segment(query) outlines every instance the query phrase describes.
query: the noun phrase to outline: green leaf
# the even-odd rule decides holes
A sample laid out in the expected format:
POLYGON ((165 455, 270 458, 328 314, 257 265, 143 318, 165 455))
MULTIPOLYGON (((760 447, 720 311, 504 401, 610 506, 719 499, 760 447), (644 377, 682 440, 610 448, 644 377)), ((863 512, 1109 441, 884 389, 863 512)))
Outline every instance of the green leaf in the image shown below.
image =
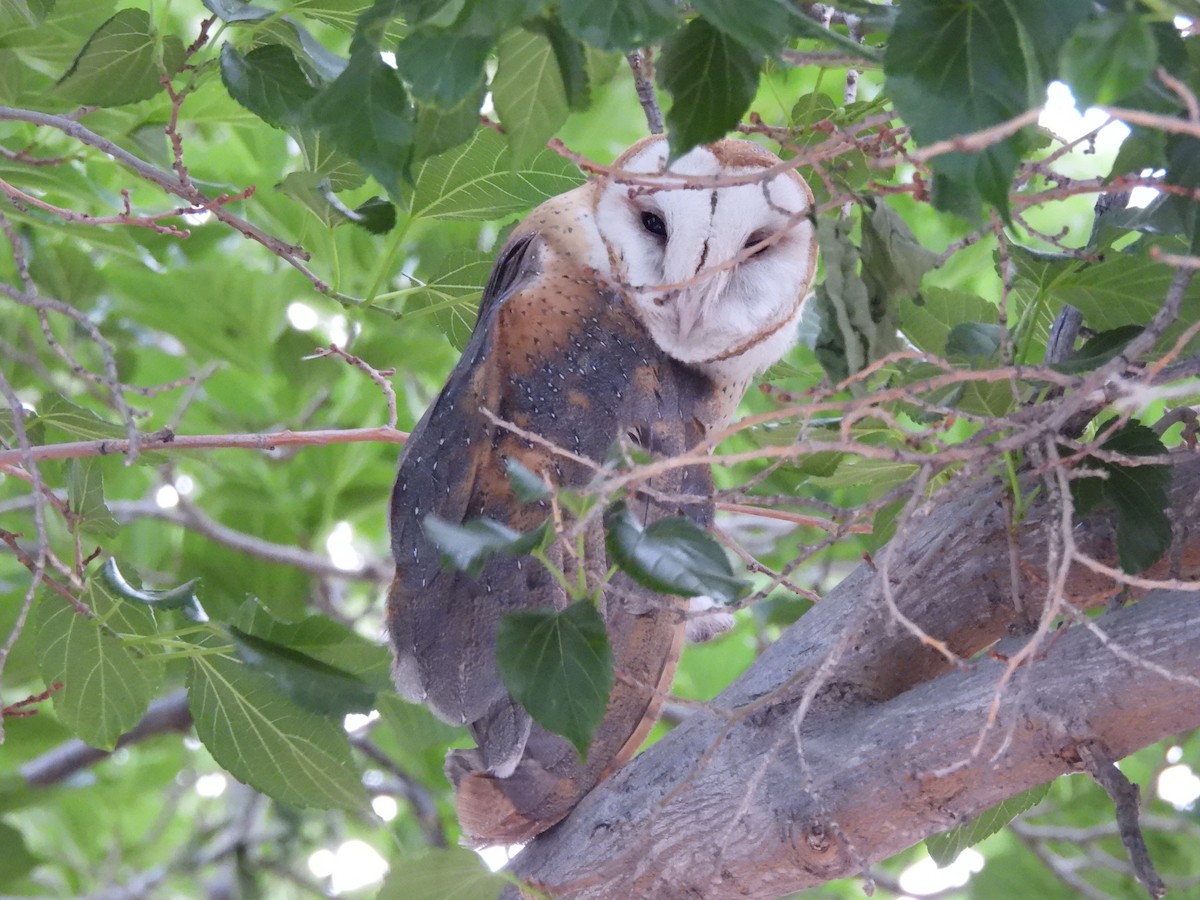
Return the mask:
POLYGON ((1157 64, 1157 46, 1148 23, 1136 9, 1131 9, 1123 17, 1112 13, 1081 22, 1061 50, 1061 68, 1063 78, 1069 85, 1080 109, 1100 104, 1111 104, 1121 100, 1141 87, 1153 73, 1157 64))
POLYGON ((279 44, 267 44, 254 49, 244 56, 235 49, 231 43, 225 42, 220 51, 220 68, 222 80, 229 93, 236 101, 272 126, 285 128, 301 124, 307 113, 306 104, 318 93, 306 77, 289 48, 279 44))
POLYGON ((4 853, 0 854, 0 883, 15 887, 19 880, 45 861, 39 857, 30 852, 20 831, 0 820, 0 846, 4 847, 4 853))
POLYGON ((916 296, 924 275, 937 265, 938 255, 920 245, 908 225, 885 201, 877 199, 867 201, 861 221, 862 233, 861 257, 862 261, 862 277, 875 310, 872 317, 879 320, 882 308, 890 306, 899 300, 916 296))
POLYGON ((310 107, 310 122, 343 153, 358 163, 372 175, 391 193, 398 193, 400 181, 407 176, 415 130, 415 114, 397 73, 372 52, 355 54, 343 73, 314 99, 310 107))
POLYGON ((115 558, 110 557, 102 567, 100 579, 110 591, 123 600, 161 609, 178 609, 191 621, 201 623, 209 620, 198 599, 195 589, 200 579, 192 579, 174 588, 165 590, 148 590, 137 588, 130 584, 120 570, 115 558))
MULTIPOLYGON (((294 52, 296 60, 314 83, 333 81, 343 72, 347 63, 345 59, 330 51, 302 25, 290 16, 280 15, 279 11, 240 0, 201 0, 208 9, 232 27, 252 30, 256 43, 282 43, 294 52)), ((306 7, 311 8, 311 3, 304 3, 306 7)))
POLYGON ((64 687, 53 696, 54 708, 60 720, 85 742, 103 750, 114 750, 119 737, 140 721, 152 696, 152 682, 139 660, 115 637, 104 631, 96 618, 81 615, 57 596, 44 596, 39 601, 34 618, 38 659, 42 676, 47 684, 61 683, 64 687))
POLYGON ((127 435, 124 427, 104 420, 91 411, 72 403, 60 394, 49 393, 37 410, 38 421, 47 427, 55 429, 73 437, 89 440, 124 439, 127 435))
POLYGON ((68 468, 68 503, 72 513, 80 518, 76 526, 82 534, 113 538, 121 529, 105 502, 102 468, 98 459, 89 458, 70 461, 68 468))
POLYGON ((531 471, 514 458, 506 459, 506 469, 511 485, 518 500, 524 503, 533 502, 547 499, 551 496, 551 492, 541 477, 531 471))
MULTIPOLYGON (((1166 512, 1172 475, 1170 466, 1158 464, 1127 465, 1085 456, 1088 469, 1097 469, 1107 477, 1077 477, 1071 480, 1072 494, 1078 515, 1086 515, 1100 508, 1113 508, 1116 517, 1118 558, 1122 569, 1131 574, 1141 573, 1158 561, 1170 546, 1172 539, 1171 522, 1166 512)), ((1162 455, 1168 452, 1156 432, 1139 422, 1130 420, 1101 445, 1102 450, 1128 456, 1162 455)), ((1098 426, 1101 432, 1110 424, 1110 420, 1098 426)))
POLYGON ((617 54, 604 54, 582 43, 567 31, 558 16, 549 16, 533 20, 526 25, 528 29, 543 36, 549 41, 554 54, 563 85, 568 106, 572 111, 586 111, 590 102, 593 77, 600 84, 605 80, 603 72, 596 71, 597 65, 602 67, 605 61, 614 58, 617 54))
POLYGON ((695 0, 693 7, 708 22, 746 47, 765 55, 772 55, 780 49, 795 29, 797 13, 786 0, 695 0))
POLYGON ((438 327, 456 349, 460 351, 464 348, 471 334, 477 314, 478 303, 493 263, 492 255, 470 250, 452 250, 433 260, 433 271, 420 273, 427 279, 422 287, 410 295, 404 318, 430 315, 438 327))
POLYGON ((1128 343, 1144 331, 1144 327, 1139 325, 1129 325, 1098 333, 1088 340, 1065 360, 1052 366, 1057 371, 1067 374, 1075 374, 1093 370, 1108 362, 1121 352, 1128 343))
POLYGON ((945 355, 950 358, 961 358, 985 363, 996 359, 1001 341, 1001 330, 997 324, 968 322, 954 326, 946 338, 945 355))
POLYGON ((1006 826, 1012 819, 1036 805, 1047 796, 1052 783, 1047 783, 1016 795, 939 835, 930 836, 925 842, 929 855, 939 867, 948 866, 956 859, 961 851, 977 844, 1006 826))
POLYGON ((705 595, 720 603, 734 603, 749 592, 749 582, 736 577, 725 553, 711 536, 690 520, 682 518, 664 518, 643 527, 623 503, 609 509, 605 516, 606 544, 610 557, 639 584, 666 593, 687 597, 705 595))
POLYGON ((414 161, 420 161, 466 143, 480 126, 480 113, 485 94, 482 88, 466 98, 451 110, 441 110, 435 107, 426 105, 420 107, 417 113, 416 130, 414 141, 414 161))
MULTIPOLYGON (((348 740, 341 723, 305 710, 288 700, 266 676, 237 661, 219 654, 192 657, 186 683, 189 703, 198 736, 219 764, 240 780, 280 802, 292 806, 362 810, 367 798, 350 756, 348 740)), ((213 649, 211 636, 200 645, 213 649)))
POLYGON ((523 556, 544 545, 553 534, 550 519, 529 532, 522 533, 492 519, 477 518, 457 526, 430 513, 421 524, 427 536, 442 552, 442 566, 464 572, 473 577, 478 575, 488 560, 494 555, 523 556))
POLYGON ((693 147, 719 139, 735 127, 753 99, 758 85, 761 55, 740 44, 702 19, 696 18, 664 43, 658 63, 658 73, 661 84, 674 100, 666 116, 672 154, 677 157, 693 147))
POLYGON ((650 44, 656 44, 678 27, 679 19, 673 3, 669 0, 574 0, 560 5, 559 13, 567 29, 584 43, 597 49, 628 51, 650 44))
POLYGON ((899 314, 900 327, 905 336, 918 348, 928 353, 939 355, 946 353, 946 341, 951 331, 958 325, 972 323, 994 324, 997 318, 997 308, 995 304, 975 294, 941 288, 928 288, 908 301, 901 301, 899 314))
POLYGON ((176 72, 182 62, 184 49, 179 38, 170 35, 160 39, 152 27, 149 14, 145 10, 123 9, 106 21, 90 36, 67 71, 57 83, 55 91, 66 99, 83 104, 105 106, 119 106, 148 99, 162 90, 162 76, 176 72))
POLYGON ((509 693, 543 727, 568 739, 584 758, 592 737, 602 721, 613 681, 613 662, 604 621, 592 602, 586 600, 573 603, 561 611, 545 610, 511 613, 502 618, 496 637, 496 654, 499 673, 509 693))
POLYGON ((507 883, 502 876, 489 872, 476 852, 463 848, 432 849, 418 855, 399 855, 391 861, 389 871, 376 896, 382 900, 401 897, 405 900, 459 900, 466 897, 475 900, 496 900, 507 883))
MULTIPOLYGON (((1067 35, 1092 12, 1091 0, 1009 0, 983 4, 968 0, 905 0, 889 38, 884 63, 888 89, 899 112, 920 144, 929 144, 996 125, 1042 103, 1047 83, 1055 77, 1054 60, 1067 35)), ((934 158, 934 206, 976 220, 981 197, 1007 218, 1009 187, 1022 153, 1029 147, 1029 138, 1020 133, 974 153, 950 153, 934 158)))
POLYGON ((285 696, 303 708, 319 714, 343 716, 353 712, 365 713, 372 710, 377 690, 355 675, 295 649, 287 644, 262 638, 231 625, 227 629, 236 649, 238 658, 248 666, 266 675, 285 696))
POLYGON ((55 5, 55 0, 0 0, 0 26, 5 26, 12 22, 35 26, 42 24, 55 5))
POLYGON ((503 138, 490 129, 482 127, 465 145, 424 161, 417 171, 411 206, 412 217, 490 220, 526 210, 549 198, 579 185, 582 179, 575 167, 557 154, 545 149, 518 171, 514 171, 512 156, 503 138))
POLYGON ((491 87, 495 107, 508 137, 508 143, 516 162, 522 163, 537 155, 567 118, 568 104, 566 90, 553 47, 544 35, 526 30, 516 30, 505 35, 498 46, 498 65, 491 87))
POLYGON ((473 95, 485 80, 484 66, 493 44, 492 36, 481 36, 434 28, 421 28, 412 32, 401 41, 396 50, 396 65, 399 72, 410 85, 414 97, 420 102, 431 104, 441 109, 452 109, 469 96, 473 95))
POLYGON ((461 742, 466 732, 462 727, 454 727, 440 720, 424 706, 403 701, 395 693, 381 692, 378 696, 378 708, 384 728, 392 734, 386 748, 399 765, 426 784, 442 786, 445 778, 443 770, 447 746, 456 742, 461 742))

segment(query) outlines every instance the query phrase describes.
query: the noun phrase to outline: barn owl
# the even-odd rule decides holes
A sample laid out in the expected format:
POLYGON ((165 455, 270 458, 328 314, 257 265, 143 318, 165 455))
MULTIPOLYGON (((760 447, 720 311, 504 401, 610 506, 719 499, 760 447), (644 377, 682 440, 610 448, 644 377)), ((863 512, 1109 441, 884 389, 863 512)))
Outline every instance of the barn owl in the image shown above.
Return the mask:
MULTIPOLYGON (((564 608, 570 599, 551 574, 533 559, 492 558, 477 577, 445 569, 421 525, 430 513, 456 524, 486 516, 523 532, 542 523, 551 510, 545 501, 523 502, 514 494, 505 465, 511 458, 558 487, 586 486, 614 444, 625 439, 658 456, 682 455, 728 421, 751 379, 790 348, 816 261, 811 192, 803 180, 771 153, 747 141, 727 140, 693 150, 668 165, 667 141, 653 136, 621 154, 607 174, 540 205, 509 235, 483 293, 474 331, 455 370, 407 442, 391 499, 390 520, 396 572, 387 601, 398 692, 449 722, 467 726, 478 748, 451 752, 446 765, 464 834, 475 843, 524 842, 564 817, 594 785, 631 758, 653 724, 674 673, 688 617, 686 599, 660 596, 618 573, 607 583, 601 603, 617 674, 602 723, 583 761, 566 740, 543 729, 507 694, 498 675, 495 657, 496 630, 505 613, 532 608, 564 608)), ((631 504, 644 521, 680 514, 707 525, 713 486, 709 467, 691 465, 657 476, 631 504)), ((547 552, 568 578, 600 584, 609 568, 600 524, 584 524, 585 552, 580 559, 557 543, 547 552)))

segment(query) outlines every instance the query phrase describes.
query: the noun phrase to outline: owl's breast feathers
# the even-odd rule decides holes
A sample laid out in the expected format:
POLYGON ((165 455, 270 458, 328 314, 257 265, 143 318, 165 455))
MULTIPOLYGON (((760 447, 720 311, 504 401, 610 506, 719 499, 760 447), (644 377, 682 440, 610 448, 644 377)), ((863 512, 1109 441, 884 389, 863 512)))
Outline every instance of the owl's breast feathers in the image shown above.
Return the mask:
MULTIPOLYGON (((536 210, 509 241, 489 278, 472 337, 445 388, 414 431, 405 450, 393 492, 390 513, 396 573, 388 598, 389 627, 396 654, 396 679, 403 696, 429 705, 442 719, 470 726, 480 749, 454 753, 446 766, 458 789, 459 816, 467 835, 482 841, 523 841, 561 819, 599 780, 630 757, 652 723, 672 677, 683 635, 681 601, 652 594, 618 573, 605 590, 604 611, 618 673, 604 721, 583 764, 566 741, 541 729, 507 696, 495 667, 495 636, 502 615, 519 609, 564 607, 570 600, 543 566, 531 559, 493 558, 476 578, 441 568, 439 551, 425 535, 421 524, 430 513, 456 524, 487 516, 522 531, 538 526, 551 511, 545 502, 522 503, 513 493, 504 461, 512 458, 558 487, 580 487, 592 479, 595 468, 556 452, 557 447, 585 460, 601 462, 618 439, 633 438, 660 456, 679 454, 696 445, 723 410, 721 397, 708 378, 663 355, 628 309, 621 295, 593 269, 586 232, 592 220, 558 198, 536 210), (490 419, 485 410, 531 436, 517 433, 490 419)), ((652 483, 656 496, 692 497, 672 504, 639 496, 636 509, 647 519, 683 514, 706 521, 709 507, 694 500, 711 494, 711 471, 703 466, 676 469, 652 483)), ((598 524, 586 536, 588 572, 601 578, 609 566, 598 524)), ((552 547, 552 559, 569 572, 577 561, 552 547)))

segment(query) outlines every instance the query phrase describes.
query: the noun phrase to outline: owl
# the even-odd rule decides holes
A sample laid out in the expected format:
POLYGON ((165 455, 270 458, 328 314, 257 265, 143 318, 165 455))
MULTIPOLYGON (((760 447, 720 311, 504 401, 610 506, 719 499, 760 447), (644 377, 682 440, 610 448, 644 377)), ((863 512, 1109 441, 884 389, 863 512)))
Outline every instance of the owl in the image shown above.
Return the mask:
MULTIPOLYGON (((548 570, 530 558, 495 557, 475 576, 445 568, 421 525, 430 513, 456 524, 486 516, 522 532, 540 525, 552 511, 547 501, 518 499, 505 466, 512 459, 561 489, 585 486, 616 443, 625 441, 663 458, 689 451, 728 421, 750 381, 790 348, 817 260, 810 189, 792 168, 771 169, 780 159, 751 142, 731 139, 694 149, 668 165, 667 140, 651 136, 622 153, 607 174, 542 204, 515 228, 502 248, 483 293, 472 336, 443 390, 414 430, 403 453, 389 508, 396 573, 388 594, 387 617, 400 695, 469 730, 478 747, 449 753, 445 769, 456 790, 456 810, 466 838, 478 844, 523 842, 563 818, 593 787, 632 756, 656 719, 685 639, 689 599, 658 595, 619 572, 606 583, 600 605, 613 651, 615 678, 603 721, 583 759, 565 739, 540 727, 507 693, 496 670, 496 635, 502 616, 518 610, 564 608, 571 600, 548 570)), ((655 476, 629 503, 644 523, 681 514, 704 526, 711 518, 712 470, 699 464, 655 476)), ((582 522, 585 553, 577 555, 574 541, 557 541, 547 553, 568 579, 601 585, 610 568, 600 522, 582 522)))

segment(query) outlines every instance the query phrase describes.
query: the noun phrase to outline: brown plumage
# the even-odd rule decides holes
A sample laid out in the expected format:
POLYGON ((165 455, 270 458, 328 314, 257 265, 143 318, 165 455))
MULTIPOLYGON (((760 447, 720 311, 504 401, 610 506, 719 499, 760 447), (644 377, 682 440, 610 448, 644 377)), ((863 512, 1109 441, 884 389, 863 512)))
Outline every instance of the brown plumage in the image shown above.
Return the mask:
MULTIPOLYGON (((663 349, 660 327, 642 311, 649 287, 629 284, 625 264, 638 253, 618 227, 604 229, 611 189, 634 192, 610 179, 591 183, 539 206, 513 233, 501 251, 482 298, 475 330, 445 388, 414 431, 406 447, 392 496, 390 515, 396 574, 387 600, 399 692, 451 722, 467 725, 479 747, 450 754, 447 763, 461 825, 472 841, 513 843, 526 840, 565 816, 595 784, 630 758, 652 725, 674 672, 684 634, 686 600, 657 595, 618 573, 605 589, 602 608, 618 674, 602 724, 583 763, 568 741, 541 728, 507 694, 496 671, 494 640, 504 614, 531 608, 564 608, 570 599, 547 571, 533 559, 492 558, 476 578, 444 569, 421 524, 430 513, 457 524, 485 516, 523 531, 538 526, 551 511, 547 502, 521 502, 513 493, 504 462, 512 458, 558 487, 581 487, 593 478, 594 469, 553 451, 552 446, 600 462, 618 440, 632 440, 654 455, 671 456, 692 448, 729 416, 759 360, 734 368, 727 359, 684 363, 663 349), (485 411, 544 440, 531 441, 494 422, 485 411)), ((706 465, 675 469, 653 482, 654 497, 693 498, 672 503, 639 495, 634 506, 643 521, 680 514, 706 525, 711 511, 694 498, 711 496, 711 474, 706 465)), ((772 342, 787 346, 772 335, 793 326, 812 270, 812 247, 801 265, 802 290, 769 322, 772 342)), ((589 584, 599 584, 609 567, 598 521, 585 534, 589 584)), ((744 166, 761 169, 775 158, 742 142, 725 142, 713 149, 751 160, 744 166)), ((616 164, 643 164, 647 148, 661 155, 654 139, 631 148, 616 164)), ((550 550, 553 562, 574 579, 578 563, 557 544, 550 550)), ((682 309, 688 291, 674 288, 658 306, 675 302, 682 309)), ((730 333, 730 348, 758 341, 730 333)), ((711 192, 714 210, 727 189, 711 192)), ((670 191, 658 198, 662 204, 684 192, 670 191)), ((746 236, 733 235, 731 246, 742 247, 746 236)))

